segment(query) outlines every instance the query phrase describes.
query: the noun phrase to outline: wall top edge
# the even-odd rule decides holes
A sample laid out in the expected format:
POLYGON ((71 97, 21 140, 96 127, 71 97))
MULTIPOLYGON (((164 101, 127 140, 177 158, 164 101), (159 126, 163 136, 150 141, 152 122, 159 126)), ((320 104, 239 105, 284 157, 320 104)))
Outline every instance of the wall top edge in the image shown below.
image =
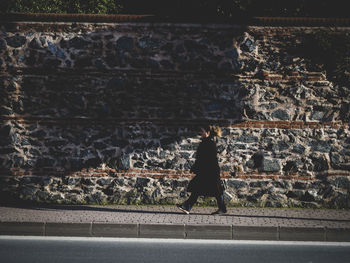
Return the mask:
POLYGON ((69 14, 35 13, 1 13, 0 24, 8 22, 34 22, 73 23, 114 23, 144 23, 171 24, 179 25, 184 24, 189 25, 208 25, 212 24, 226 26, 277 26, 318 27, 328 26, 337 27, 350 27, 350 18, 337 18, 307 17, 254 17, 227 21, 218 19, 202 21, 195 19, 181 19, 162 17, 149 14, 136 15, 132 14, 115 15, 95 14, 69 14))

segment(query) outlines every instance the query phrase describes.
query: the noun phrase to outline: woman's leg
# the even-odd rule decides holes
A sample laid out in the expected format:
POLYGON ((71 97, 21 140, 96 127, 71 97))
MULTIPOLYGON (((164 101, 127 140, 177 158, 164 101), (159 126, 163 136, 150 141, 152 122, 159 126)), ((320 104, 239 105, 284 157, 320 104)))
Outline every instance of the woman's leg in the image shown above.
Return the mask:
POLYGON ((178 208, 183 212, 187 214, 189 214, 191 209, 192 209, 193 206, 196 202, 199 196, 197 193, 192 193, 190 197, 182 204, 181 205, 177 205, 178 208))
POLYGON ((224 196, 223 194, 221 195, 216 196, 216 198, 219 210, 226 213, 227 210, 226 207, 224 200, 224 196))
POLYGON ((189 211, 190 211, 195 203, 196 203, 199 196, 198 194, 193 192, 189 198, 183 203, 184 208, 189 211))

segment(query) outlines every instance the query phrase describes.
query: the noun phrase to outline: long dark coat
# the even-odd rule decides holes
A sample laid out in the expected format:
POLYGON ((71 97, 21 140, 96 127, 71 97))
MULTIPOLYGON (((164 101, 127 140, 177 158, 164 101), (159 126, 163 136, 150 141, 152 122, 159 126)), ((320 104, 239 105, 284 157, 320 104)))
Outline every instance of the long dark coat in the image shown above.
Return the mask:
POLYGON ((221 184, 220 175, 220 169, 218 163, 217 154, 217 150, 216 145, 212 138, 203 138, 199 145, 196 154, 196 160, 194 164, 191 169, 191 172, 195 173, 196 175, 190 182, 186 191, 196 193, 199 195, 208 196, 217 196, 223 194, 224 189, 221 184))

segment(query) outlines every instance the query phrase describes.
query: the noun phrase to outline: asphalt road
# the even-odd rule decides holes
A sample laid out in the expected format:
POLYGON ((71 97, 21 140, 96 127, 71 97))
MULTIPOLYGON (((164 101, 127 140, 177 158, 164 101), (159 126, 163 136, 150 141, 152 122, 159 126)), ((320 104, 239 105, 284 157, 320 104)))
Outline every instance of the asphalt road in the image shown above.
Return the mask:
POLYGON ((88 238, 41 237, 0 236, 0 261, 5 263, 18 262, 52 263, 61 262, 80 262, 84 263, 93 262, 153 262, 199 262, 203 263, 224 262, 237 262, 241 263, 248 262, 271 263, 276 262, 280 263, 291 262, 304 263, 340 262, 348 263, 350 256, 350 243, 299 242, 251 241, 191 240, 145 239, 88 238))

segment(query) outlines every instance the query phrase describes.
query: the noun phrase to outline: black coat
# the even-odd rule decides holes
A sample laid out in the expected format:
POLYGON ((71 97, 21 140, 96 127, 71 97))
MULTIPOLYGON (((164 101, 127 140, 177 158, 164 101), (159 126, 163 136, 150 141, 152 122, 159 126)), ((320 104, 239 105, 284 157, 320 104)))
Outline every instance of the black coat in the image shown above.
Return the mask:
POLYGON ((215 196, 223 194, 224 189, 221 184, 220 175, 220 169, 218 164, 217 151, 216 145, 212 138, 204 138, 198 147, 196 154, 196 160, 194 164, 191 169, 191 172, 195 173, 196 175, 190 182, 186 191, 196 193, 199 195, 208 196, 215 196))

